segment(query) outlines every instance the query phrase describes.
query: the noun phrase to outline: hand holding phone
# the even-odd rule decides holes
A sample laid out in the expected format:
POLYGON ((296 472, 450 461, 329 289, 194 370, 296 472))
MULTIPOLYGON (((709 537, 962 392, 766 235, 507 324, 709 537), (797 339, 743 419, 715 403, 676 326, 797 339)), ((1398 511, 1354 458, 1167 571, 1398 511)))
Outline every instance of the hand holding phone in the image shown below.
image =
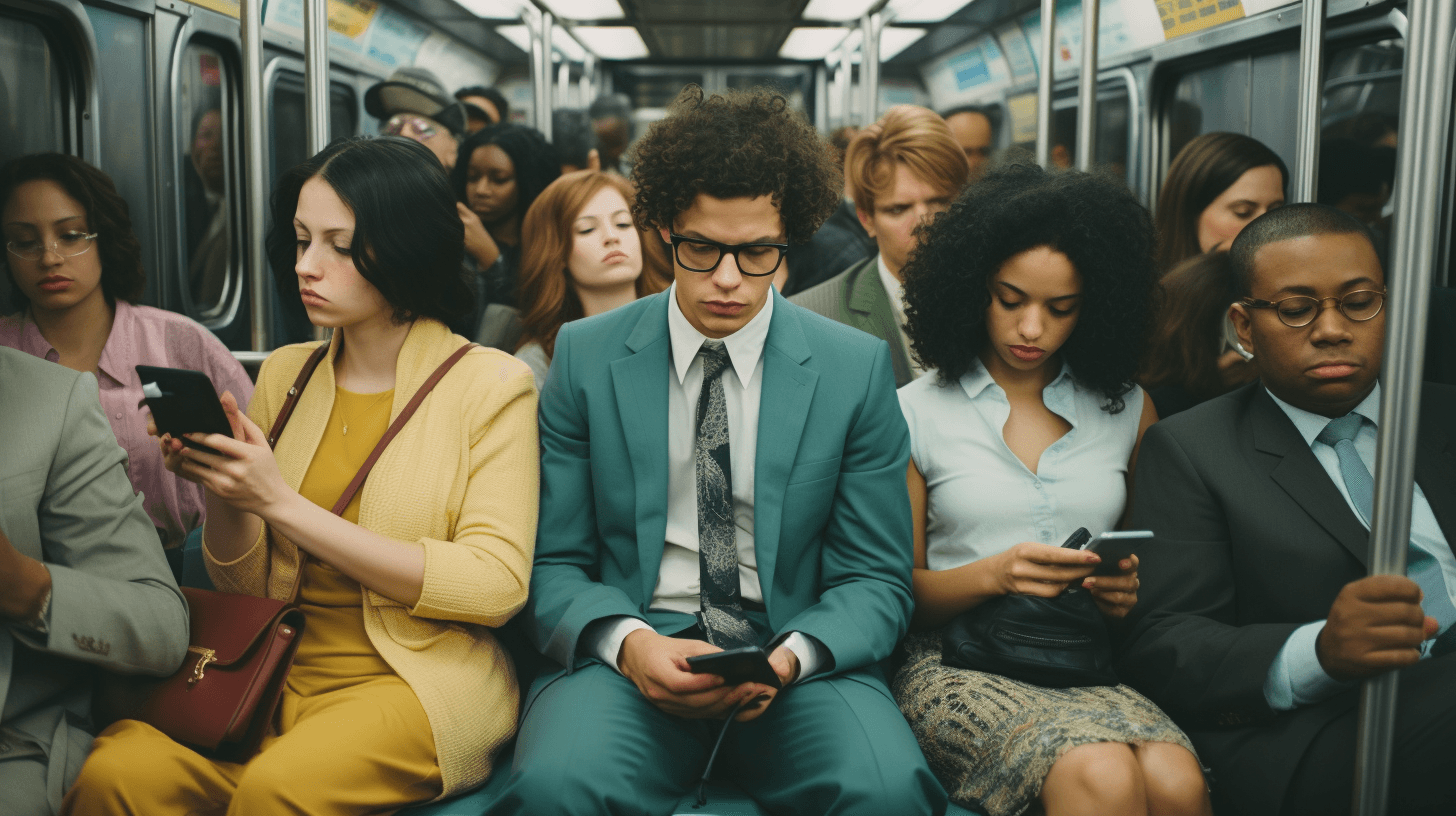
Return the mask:
POLYGON ((207 374, 193 370, 137 365, 135 368, 143 387, 144 400, 151 412, 153 421, 159 434, 169 434, 186 445, 212 453, 218 451, 188 441, 184 435, 192 433, 213 433, 234 437, 230 422, 207 374))
POLYGON ((703 655, 693 656, 686 659, 690 672, 715 674, 723 678, 726 685, 732 686, 747 682, 755 682, 777 689, 781 687, 780 679, 769 663, 769 651, 757 646, 751 646, 703 655))
POLYGON ((1102 559, 1092 574, 1101 576, 1121 574, 1122 570, 1118 566, 1121 561, 1138 554, 1140 548, 1154 537, 1153 532, 1148 530, 1104 532, 1092 541, 1084 548, 1098 554, 1102 559))

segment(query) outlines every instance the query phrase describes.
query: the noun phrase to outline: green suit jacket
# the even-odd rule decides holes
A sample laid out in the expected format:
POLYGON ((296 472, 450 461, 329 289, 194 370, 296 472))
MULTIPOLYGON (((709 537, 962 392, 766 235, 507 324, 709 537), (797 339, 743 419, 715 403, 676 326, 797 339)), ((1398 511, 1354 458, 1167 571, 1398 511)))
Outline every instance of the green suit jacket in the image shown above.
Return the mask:
MULTIPOLYGON (((886 658, 906 630, 911 606, 912 532, 906 484, 909 434, 895 395, 888 347, 882 342, 789 304, 777 292, 763 355, 762 391, 755 470, 754 543, 770 628, 775 632, 798 631, 817 639, 833 655, 832 674, 866 667, 886 658)), ((596 317, 567 324, 559 334, 552 366, 541 396, 542 489, 536 554, 526 617, 536 647, 569 671, 587 658, 578 654, 577 642, 589 623, 608 616, 635 615, 668 635, 694 625, 691 615, 649 609, 665 544, 668 485, 668 391, 672 356, 667 321, 669 290, 596 317)))
POLYGON ((904 338, 897 324, 891 302, 878 273, 878 253, 822 283, 788 298, 790 302, 883 340, 889 345, 896 387, 903 386, 915 378, 904 338))
MULTIPOLYGON (((166 675, 180 666, 189 640, 186 604, 174 581, 155 530, 126 474, 126 458, 101 410, 95 378, 8 348, 0 348, 0 529, 19 553, 44 562, 51 576, 52 589, 46 635, 15 625, 0 627, 0 760, 19 745, 46 768, 46 791, 6 791, 27 806, 45 801, 58 810, 61 794, 78 773, 92 739, 89 721, 95 666, 124 674, 166 675)), ((0 773, 0 792, 8 786, 0 773)))

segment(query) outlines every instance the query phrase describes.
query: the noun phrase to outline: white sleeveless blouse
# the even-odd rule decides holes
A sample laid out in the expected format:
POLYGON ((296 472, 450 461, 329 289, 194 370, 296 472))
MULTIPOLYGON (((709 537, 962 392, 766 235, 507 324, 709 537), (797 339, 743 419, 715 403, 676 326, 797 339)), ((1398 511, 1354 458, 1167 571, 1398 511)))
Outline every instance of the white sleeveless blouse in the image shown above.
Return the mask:
POLYGON ((1044 451, 1034 474, 1009 450, 1002 433, 1011 409, 1004 391, 978 363, 956 383, 941 387, 934 370, 904 386, 898 393, 910 432, 912 457, 928 487, 927 564, 933 571, 954 568, 999 553, 1025 540, 1058 547, 1077 527, 1086 527, 1093 536, 1115 528, 1127 501, 1125 475, 1134 445, 1145 396, 1140 387, 1124 396, 1125 408, 1115 415, 1104 411, 1102 395, 1078 385, 1067 366, 1043 391, 1044 404, 1073 428, 1044 451))

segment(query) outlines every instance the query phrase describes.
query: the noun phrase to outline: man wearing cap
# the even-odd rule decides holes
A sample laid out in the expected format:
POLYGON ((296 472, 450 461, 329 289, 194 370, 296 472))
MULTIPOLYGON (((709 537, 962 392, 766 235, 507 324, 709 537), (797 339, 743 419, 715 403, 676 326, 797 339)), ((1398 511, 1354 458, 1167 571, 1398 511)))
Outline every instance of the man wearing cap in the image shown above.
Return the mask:
POLYGON ((410 138, 430 148, 448 173, 453 167, 457 157, 458 140, 465 131, 466 111, 463 104, 451 98, 433 72, 419 67, 403 67, 396 70, 388 79, 369 88, 365 95, 365 110, 380 121, 380 134, 410 138))

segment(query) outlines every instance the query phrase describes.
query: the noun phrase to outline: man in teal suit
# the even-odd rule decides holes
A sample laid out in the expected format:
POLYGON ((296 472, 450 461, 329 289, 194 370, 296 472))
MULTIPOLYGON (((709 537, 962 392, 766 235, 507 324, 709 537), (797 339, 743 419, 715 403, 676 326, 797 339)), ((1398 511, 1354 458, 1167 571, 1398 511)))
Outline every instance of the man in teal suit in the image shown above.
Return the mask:
POLYGON ((692 86, 640 143, 634 173, 639 189, 633 215, 673 245, 675 285, 667 292, 562 328, 539 408, 543 453, 541 515, 526 623, 539 649, 562 668, 537 680, 527 697, 514 761, 492 813, 667 813, 700 777, 722 732, 717 770, 774 813, 897 814, 942 813, 947 803, 887 689, 880 665, 906 630, 910 609, 911 525, 905 481, 909 436, 896 401, 887 344, 789 304, 770 285, 790 241, 806 241, 836 204, 838 171, 811 126, 768 91, 708 97, 692 86), (687 657, 747 645, 765 645, 783 690, 688 671, 687 657))

